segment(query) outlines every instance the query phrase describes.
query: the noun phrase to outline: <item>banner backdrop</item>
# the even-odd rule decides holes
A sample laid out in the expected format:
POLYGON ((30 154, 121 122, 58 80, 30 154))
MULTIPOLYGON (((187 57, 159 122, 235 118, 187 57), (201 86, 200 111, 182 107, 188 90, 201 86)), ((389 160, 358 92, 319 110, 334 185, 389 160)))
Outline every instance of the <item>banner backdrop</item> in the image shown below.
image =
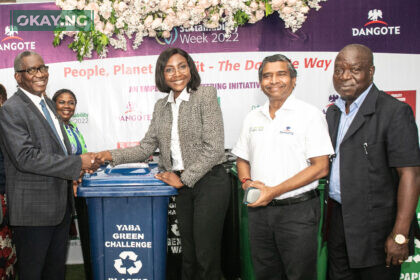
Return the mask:
MULTIPOLYGON (((323 110, 339 97, 332 86, 333 63, 337 52, 345 45, 351 43, 362 43, 373 49, 376 69, 374 81, 379 88, 410 104, 415 112, 419 112, 417 99, 420 86, 418 76, 420 72, 420 22, 418 18, 420 7, 418 0, 377 0, 363 1, 331 0, 322 4, 322 9, 317 12, 311 11, 303 27, 296 34, 284 29, 284 24, 275 14, 256 24, 239 27, 230 38, 225 37, 223 24, 215 29, 208 29, 201 25, 188 29, 180 27, 173 30, 169 39, 147 38, 136 51, 129 46, 127 51, 109 49, 107 59, 91 58, 78 63, 75 53, 63 45, 56 48, 52 47, 53 32, 10 31, 10 10, 40 10, 57 8, 54 3, 0 5, 0 83, 4 84, 10 97, 16 90, 13 67, 13 59, 20 51, 29 50, 37 51, 51 68, 47 94, 51 97, 57 89, 69 88, 77 95, 78 103, 74 119, 85 138, 89 150, 94 151, 137 145, 149 127, 155 101, 165 95, 156 91, 154 84, 154 69, 158 54, 168 47, 180 47, 190 53, 195 61, 203 82, 217 88, 220 105, 223 113, 225 129, 225 148, 232 148, 238 138, 243 118, 251 110, 266 102, 266 98, 259 88, 257 70, 263 57, 276 53, 282 53, 291 58, 298 72, 297 85, 293 94, 323 110)), ((419 258, 411 258, 414 263, 419 258)))

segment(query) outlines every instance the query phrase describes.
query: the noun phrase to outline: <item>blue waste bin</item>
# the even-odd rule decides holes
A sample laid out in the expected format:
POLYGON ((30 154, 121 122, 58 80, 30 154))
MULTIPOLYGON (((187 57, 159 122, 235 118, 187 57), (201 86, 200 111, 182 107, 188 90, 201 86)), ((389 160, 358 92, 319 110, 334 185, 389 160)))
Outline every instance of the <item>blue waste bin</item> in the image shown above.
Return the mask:
POLYGON ((165 280, 167 219, 169 197, 178 193, 176 189, 154 178, 154 176, 158 171, 156 164, 143 165, 131 164, 129 165, 122 165, 112 168, 108 167, 95 173, 84 175, 82 186, 78 188, 78 195, 86 198, 88 208, 93 275, 95 280, 126 280, 130 279, 147 280, 165 280))

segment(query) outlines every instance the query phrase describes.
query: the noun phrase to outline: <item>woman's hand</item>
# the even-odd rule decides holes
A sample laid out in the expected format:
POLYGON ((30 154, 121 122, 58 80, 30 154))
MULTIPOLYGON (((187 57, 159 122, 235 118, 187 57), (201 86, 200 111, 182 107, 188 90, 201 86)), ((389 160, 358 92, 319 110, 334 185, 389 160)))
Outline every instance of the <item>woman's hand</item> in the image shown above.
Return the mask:
POLYGON ((106 162, 112 161, 112 157, 111 153, 107 150, 105 151, 103 151, 95 153, 95 163, 101 165, 105 163, 106 162))
POLYGON ((160 180, 171 186, 172 186, 178 189, 184 186, 184 185, 181 180, 175 173, 171 172, 163 172, 155 175, 155 178, 160 180))

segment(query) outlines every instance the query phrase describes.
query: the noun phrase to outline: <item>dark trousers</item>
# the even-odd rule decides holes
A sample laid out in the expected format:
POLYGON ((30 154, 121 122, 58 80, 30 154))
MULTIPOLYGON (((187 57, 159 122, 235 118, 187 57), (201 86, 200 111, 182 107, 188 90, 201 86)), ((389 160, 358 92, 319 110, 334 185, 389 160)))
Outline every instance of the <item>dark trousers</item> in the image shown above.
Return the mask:
POLYGON ((69 206, 61 223, 55 226, 18 226, 12 227, 13 231, 13 239, 15 243, 17 255, 17 263, 19 280, 65 280, 65 265, 67 253, 70 222, 71 218, 69 206))
POLYGON ((201 279, 212 280, 221 280, 221 241, 224 221, 228 204, 230 197, 230 182, 225 170, 222 165, 217 165, 195 184, 193 188, 185 187, 181 188, 176 199, 177 206, 177 215, 181 238, 183 260, 182 261, 182 280, 197 280, 201 279))
POLYGON ((327 245, 328 251, 328 274, 329 280, 369 280, 373 279, 390 280, 396 280, 400 279, 401 266, 390 266, 388 269, 384 264, 376 266, 361 268, 351 268, 349 264, 346 244, 341 205, 330 198, 329 202, 331 205, 330 210, 327 245))
POLYGON ((251 253, 255 275, 257 280, 278 280, 282 279, 295 280, 303 280, 316 279, 317 251, 317 235, 320 217, 320 202, 318 197, 296 204, 281 206, 271 206, 252 208, 248 208, 249 235, 251 248, 251 253))
POLYGON ((75 197, 75 205, 76 209, 78 226, 82 250, 84 264, 85 278, 87 280, 93 279, 91 265, 91 261, 89 229, 88 209, 87 208, 86 199, 83 197, 75 197))

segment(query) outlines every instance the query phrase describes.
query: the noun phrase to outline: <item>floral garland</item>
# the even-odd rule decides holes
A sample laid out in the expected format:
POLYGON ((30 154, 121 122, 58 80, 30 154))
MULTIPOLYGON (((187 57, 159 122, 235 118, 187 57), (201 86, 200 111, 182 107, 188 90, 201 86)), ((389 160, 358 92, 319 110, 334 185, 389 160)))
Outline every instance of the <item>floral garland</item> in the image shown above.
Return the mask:
POLYGON ((56 0, 56 4, 64 10, 91 10, 94 14, 94 30, 88 31, 56 31, 53 44, 57 47, 65 36, 73 37, 73 41, 68 47, 76 52, 79 60, 92 56, 92 50, 96 51, 100 57, 106 57, 108 44, 117 49, 127 50, 127 39, 134 39, 132 45, 134 49, 139 48, 145 36, 169 38, 170 32, 174 27, 181 26, 188 28, 201 23, 207 28, 217 28, 219 24, 223 23, 228 37, 234 27, 248 23, 254 23, 271 14, 277 12, 279 16, 285 23, 285 27, 291 29, 293 33, 300 28, 306 19, 308 11, 312 8, 317 10, 321 9, 320 2, 325 0, 56 0))

